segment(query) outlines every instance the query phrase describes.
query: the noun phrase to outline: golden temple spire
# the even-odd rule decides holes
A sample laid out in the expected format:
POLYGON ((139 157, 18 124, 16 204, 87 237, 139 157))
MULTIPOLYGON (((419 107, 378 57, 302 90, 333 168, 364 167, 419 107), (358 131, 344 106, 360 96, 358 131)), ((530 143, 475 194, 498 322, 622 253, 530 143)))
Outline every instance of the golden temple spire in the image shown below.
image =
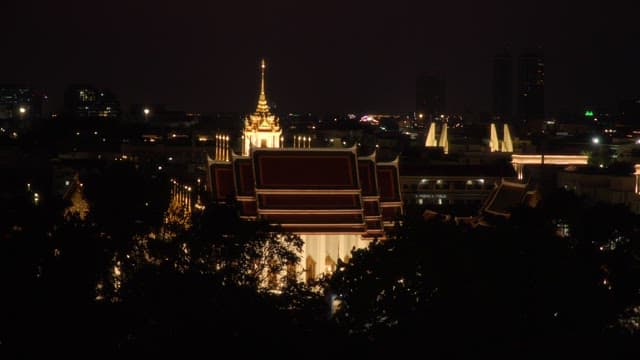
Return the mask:
POLYGON ((256 110, 256 112, 261 113, 269 113, 270 110, 267 101, 265 93, 265 73, 266 63, 264 59, 262 59, 261 62, 261 84, 260 93, 256 110))

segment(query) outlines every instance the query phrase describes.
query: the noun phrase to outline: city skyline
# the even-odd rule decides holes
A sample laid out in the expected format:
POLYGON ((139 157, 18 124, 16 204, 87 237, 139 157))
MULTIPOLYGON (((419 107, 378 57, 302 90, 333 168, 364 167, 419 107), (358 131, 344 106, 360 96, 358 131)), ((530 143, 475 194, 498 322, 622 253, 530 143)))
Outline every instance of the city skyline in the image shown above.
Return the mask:
POLYGON ((584 3, 578 8, 544 1, 526 5, 497 1, 463 7, 443 4, 415 5, 402 1, 389 7, 367 4, 327 5, 302 8, 291 2, 262 3, 257 5, 227 4, 221 5, 185 3, 179 7, 160 2, 129 4, 117 1, 104 5, 87 5, 73 0, 62 5, 27 1, 0 5, 5 14, 14 14, 0 25, 0 30, 8 35, 4 49, 11 49, 0 60, 0 83, 18 83, 44 89, 50 97, 50 109, 61 108, 65 87, 77 83, 87 83, 112 90, 125 107, 138 103, 158 103, 184 110, 205 112, 228 111, 245 113, 251 110, 257 95, 247 89, 255 89, 259 60, 263 57, 268 61, 267 90, 271 103, 286 112, 408 112, 415 108, 415 80, 422 74, 437 75, 446 81, 447 112, 490 112, 492 107, 492 63, 494 56, 507 47, 514 57, 530 48, 542 47, 545 61, 545 107, 549 112, 576 111, 585 106, 603 106, 614 112, 621 100, 639 97, 640 73, 632 66, 640 60, 640 50, 631 45, 638 32, 633 26, 630 4, 611 5, 596 1, 584 3))

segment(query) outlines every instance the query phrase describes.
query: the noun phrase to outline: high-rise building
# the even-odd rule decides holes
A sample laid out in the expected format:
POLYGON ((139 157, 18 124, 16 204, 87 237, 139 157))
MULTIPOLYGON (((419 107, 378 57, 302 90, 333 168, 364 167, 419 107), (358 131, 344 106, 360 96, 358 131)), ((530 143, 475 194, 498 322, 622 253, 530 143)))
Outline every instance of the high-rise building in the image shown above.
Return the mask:
POLYGON ((70 120, 93 119, 115 119, 119 118, 121 113, 120 104, 115 95, 111 92, 105 89, 100 89, 87 85, 72 85, 67 88, 64 99, 64 108, 65 116, 70 120))
POLYGON ((0 123, 15 130, 26 130, 32 127, 34 121, 42 118, 43 104, 47 97, 43 93, 30 88, 26 86, 10 85, 0 85, 0 123))
POLYGON ((513 56, 506 50, 503 52, 498 54, 494 57, 493 68, 493 115, 498 119, 503 121, 512 119, 513 114, 513 106, 514 98, 513 85, 514 81, 513 72, 513 56))
POLYGON ((525 124, 531 121, 540 120, 544 118, 544 63, 543 56, 539 50, 534 52, 526 52, 521 54, 518 59, 518 106, 517 111, 519 119, 525 124))
POLYGON ((421 114, 424 121, 435 118, 446 111, 446 84, 445 80, 439 77, 430 75, 422 75, 417 78, 416 85, 416 114, 421 114))
POLYGON ((620 117, 622 124, 629 125, 636 127, 640 126, 640 98, 636 99, 630 99, 621 101, 619 105, 620 117))

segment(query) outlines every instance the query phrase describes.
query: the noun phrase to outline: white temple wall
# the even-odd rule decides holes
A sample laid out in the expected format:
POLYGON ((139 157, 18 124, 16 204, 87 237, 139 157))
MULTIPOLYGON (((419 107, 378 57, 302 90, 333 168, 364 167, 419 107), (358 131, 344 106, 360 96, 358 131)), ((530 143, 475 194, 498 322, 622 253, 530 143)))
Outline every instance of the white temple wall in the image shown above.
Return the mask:
POLYGON ((301 234, 300 236, 304 242, 301 255, 301 259, 299 267, 300 280, 305 281, 307 277, 307 265, 309 257, 315 264, 315 270, 312 275, 315 279, 327 272, 335 271, 335 266, 331 267, 332 264, 337 264, 339 259, 346 263, 351 257, 352 250, 364 248, 368 246, 369 240, 363 240, 362 236, 358 234, 301 234), (331 263, 327 263, 327 255, 330 259, 331 263))

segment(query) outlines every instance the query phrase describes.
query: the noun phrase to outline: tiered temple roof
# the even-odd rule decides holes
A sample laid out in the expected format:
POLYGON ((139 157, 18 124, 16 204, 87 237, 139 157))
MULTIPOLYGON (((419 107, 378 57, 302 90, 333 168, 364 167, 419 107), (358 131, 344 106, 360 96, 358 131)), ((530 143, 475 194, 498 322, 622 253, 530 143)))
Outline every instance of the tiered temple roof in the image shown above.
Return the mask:
POLYGON ((216 152, 215 158, 208 160, 209 189, 213 201, 225 203, 236 202, 242 219, 262 219, 282 225, 284 229, 300 234, 356 234, 365 237, 384 237, 384 228, 392 226, 402 211, 397 158, 389 162, 376 161, 375 153, 365 156, 358 156, 356 148, 284 148, 280 141, 281 131, 276 116, 270 112, 264 89, 265 62, 262 60, 260 93, 256 111, 245 119, 242 155, 231 153, 227 136, 221 137, 224 150, 216 152))
POLYGON ((375 155, 358 157, 355 148, 312 148, 308 149, 290 148, 254 148, 248 156, 233 156, 231 161, 210 161, 211 194, 215 202, 238 202, 241 217, 248 219, 260 218, 282 225, 286 230, 298 233, 355 233, 371 237, 383 235, 384 227, 391 225, 402 212, 397 161, 381 163, 375 161, 375 155))

